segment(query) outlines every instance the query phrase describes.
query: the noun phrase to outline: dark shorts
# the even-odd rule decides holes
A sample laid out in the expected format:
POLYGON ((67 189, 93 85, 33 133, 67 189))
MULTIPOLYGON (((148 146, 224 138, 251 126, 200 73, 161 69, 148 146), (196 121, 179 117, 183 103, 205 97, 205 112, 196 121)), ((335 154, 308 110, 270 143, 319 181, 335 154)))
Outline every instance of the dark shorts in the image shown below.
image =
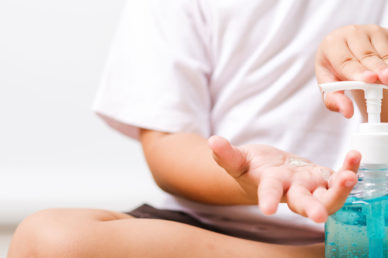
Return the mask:
MULTIPOLYGON (((204 229, 223 234, 244 239, 270 243, 287 244, 298 244, 294 242, 278 242, 273 239, 267 237, 262 235, 258 235, 243 230, 229 229, 225 229, 206 224, 186 213, 181 211, 168 210, 164 209, 158 209, 146 204, 126 213, 136 218, 160 219, 178 222, 190 225, 204 229)), ((311 238, 310 241, 303 243, 304 244, 315 243, 324 241, 324 236, 323 235, 311 238)))
POLYGON ((164 209, 158 209, 151 206, 147 204, 144 204, 132 211, 126 213, 136 218, 160 219, 178 222, 194 226, 208 230, 220 233, 227 234, 223 230, 213 226, 203 223, 195 218, 184 212, 164 209))

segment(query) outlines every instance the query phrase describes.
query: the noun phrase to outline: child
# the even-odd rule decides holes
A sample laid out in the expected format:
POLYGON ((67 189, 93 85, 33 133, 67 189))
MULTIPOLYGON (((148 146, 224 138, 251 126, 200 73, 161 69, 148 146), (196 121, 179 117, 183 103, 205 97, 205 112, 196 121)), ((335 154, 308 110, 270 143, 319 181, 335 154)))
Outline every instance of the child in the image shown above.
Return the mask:
MULTIPOLYGON (((143 206, 127 214, 111 211, 84 209, 52 209, 39 212, 29 217, 20 224, 10 245, 9 257, 192 257, 306 257, 323 256, 323 223, 327 216, 340 208, 357 180, 355 173, 360 161, 360 153, 353 151, 348 153, 340 170, 335 175, 329 167, 336 167, 348 149, 347 141, 350 130, 359 122, 356 118, 347 120, 324 109, 314 76, 314 54, 319 47, 316 59, 316 73, 319 83, 340 80, 358 80, 388 83, 388 74, 385 59, 388 55, 387 32, 376 25, 343 26, 351 24, 378 24, 384 27, 385 1, 328 1, 308 0, 288 1, 246 0, 232 1, 172 0, 166 1, 146 0, 129 2, 119 29, 102 86, 95 104, 95 109, 112 127, 141 142, 148 164, 156 182, 166 193, 166 202, 143 206)), ((326 95, 325 104, 331 110, 340 112, 349 119, 353 114, 352 100, 339 92, 326 95)))

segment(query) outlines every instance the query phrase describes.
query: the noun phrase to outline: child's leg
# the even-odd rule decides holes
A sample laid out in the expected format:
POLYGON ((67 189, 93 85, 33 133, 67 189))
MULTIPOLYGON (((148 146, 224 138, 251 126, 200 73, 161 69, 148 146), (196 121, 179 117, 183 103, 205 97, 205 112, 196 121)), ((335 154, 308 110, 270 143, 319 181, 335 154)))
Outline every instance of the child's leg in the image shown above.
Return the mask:
POLYGON ((228 236, 176 222, 152 219, 137 219, 125 214, 101 210, 83 209, 51 209, 39 212, 29 217, 18 226, 9 249, 9 258, 20 257, 212 257, 299 257, 323 257, 323 244, 310 246, 302 246, 296 247, 267 244, 228 236))

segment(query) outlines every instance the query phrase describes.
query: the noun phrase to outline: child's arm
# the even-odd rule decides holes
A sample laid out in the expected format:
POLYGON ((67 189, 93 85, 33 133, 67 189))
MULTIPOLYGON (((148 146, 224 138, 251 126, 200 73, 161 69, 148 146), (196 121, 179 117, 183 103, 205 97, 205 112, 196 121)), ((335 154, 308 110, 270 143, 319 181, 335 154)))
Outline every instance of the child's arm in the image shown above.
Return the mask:
MULTIPOLYGON (((317 53, 315 65, 318 83, 323 83, 335 81, 355 80, 373 83, 382 83, 388 85, 388 30, 376 25, 350 25, 338 29, 330 33, 322 42, 317 53)), ((352 117, 354 111, 352 101, 342 93, 337 92, 327 94, 324 101, 326 106, 333 111, 342 113, 347 118, 352 117)), ((352 92, 365 121, 366 117, 366 111, 365 102, 362 91, 354 91, 352 92)), ((388 91, 384 91, 384 94, 381 118, 383 122, 388 122, 388 91)))
POLYGON ((359 153, 355 152, 349 153, 340 172, 331 177, 332 171, 291 154, 266 145, 247 145, 239 147, 233 146, 223 138, 215 136, 208 140, 196 134, 182 133, 170 134, 147 130, 141 130, 141 141, 148 164, 158 185, 166 191, 196 201, 215 204, 259 204, 260 209, 266 214, 273 214, 276 210, 279 202, 287 202, 290 208, 295 212, 319 222, 325 221, 328 215, 341 207, 351 189, 357 180, 355 172, 358 168, 360 157, 359 153))

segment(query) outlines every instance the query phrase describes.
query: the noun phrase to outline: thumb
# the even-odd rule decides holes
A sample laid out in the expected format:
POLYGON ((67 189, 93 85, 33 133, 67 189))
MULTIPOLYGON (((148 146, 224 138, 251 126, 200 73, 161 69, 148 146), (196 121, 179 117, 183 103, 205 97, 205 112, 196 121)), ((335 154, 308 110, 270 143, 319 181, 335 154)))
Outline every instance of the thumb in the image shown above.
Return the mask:
POLYGON ((237 178, 243 174, 247 171, 249 166, 246 157, 246 153, 238 148, 231 145, 225 138, 218 136, 213 136, 208 139, 209 146, 213 153, 213 157, 217 164, 224 168, 232 177, 237 178))
POLYGON ((324 102, 327 108, 332 111, 342 113, 345 118, 350 118, 353 116, 354 110, 353 104, 349 97, 348 97, 342 92, 330 92, 329 94, 328 92, 324 98, 324 102))
MULTIPOLYGON (((338 92, 334 92, 323 94, 324 102, 325 106, 330 110, 335 112, 339 112, 343 114, 345 118, 352 118, 354 111, 353 104, 349 97, 346 96, 343 91, 338 92)), ((330 63, 322 52, 323 51, 318 51, 316 57, 315 67, 315 71, 318 83, 319 84, 333 82, 341 80, 336 76, 330 63)))

